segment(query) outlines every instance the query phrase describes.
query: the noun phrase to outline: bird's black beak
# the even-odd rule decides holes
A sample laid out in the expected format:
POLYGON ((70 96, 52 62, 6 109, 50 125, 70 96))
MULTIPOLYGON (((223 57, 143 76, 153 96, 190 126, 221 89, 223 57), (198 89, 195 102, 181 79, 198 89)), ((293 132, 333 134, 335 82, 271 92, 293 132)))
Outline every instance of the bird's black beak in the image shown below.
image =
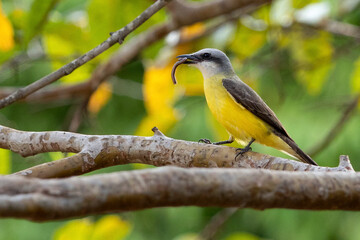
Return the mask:
POLYGON ((201 61, 201 59, 195 55, 191 54, 183 54, 185 55, 180 55, 175 58, 183 59, 186 58, 186 61, 182 63, 187 64, 194 64, 201 61))

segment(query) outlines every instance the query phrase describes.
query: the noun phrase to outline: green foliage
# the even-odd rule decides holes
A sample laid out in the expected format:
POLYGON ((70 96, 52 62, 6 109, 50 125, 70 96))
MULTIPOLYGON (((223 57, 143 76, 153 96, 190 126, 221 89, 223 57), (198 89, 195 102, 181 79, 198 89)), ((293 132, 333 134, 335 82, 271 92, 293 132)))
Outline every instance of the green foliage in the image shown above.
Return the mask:
MULTIPOLYGON (((358 40, 321 31, 293 22, 296 11, 318 1, 295 1, 285 0, 274 2, 288 5, 286 16, 290 18, 289 25, 283 26, 274 20, 273 5, 265 6, 234 24, 220 29, 199 40, 177 46, 166 46, 164 39, 146 49, 139 57, 123 68, 109 81, 108 93, 100 92, 100 99, 104 103, 82 123, 79 132, 89 134, 136 134, 143 123, 149 133, 157 120, 165 121, 163 132, 174 138, 195 141, 201 138, 208 138, 214 141, 227 139, 227 133, 211 116, 202 93, 201 77, 198 71, 190 68, 179 68, 177 75, 179 86, 173 86, 169 74, 176 55, 190 52, 207 47, 222 47, 231 59, 235 70, 244 81, 254 88, 275 112, 289 133, 306 152, 323 139, 341 116, 344 108, 353 95, 360 92, 360 50, 358 40), (161 116, 160 120, 149 115, 150 107, 154 108, 155 116, 161 116), (152 96, 143 96, 147 89, 151 90, 152 96)), ((152 2, 147 0, 104 0, 20 1, 3 0, 3 10, 15 33, 13 40, 15 45, 11 50, 0 52, 0 62, 4 63, 16 56, 29 56, 18 64, 8 64, 0 68, 0 85, 14 87, 27 85, 69 62, 104 41, 110 33, 119 29, 132 20, 152 2)), ((35 223, 23 220, 7 219, 0 220, 0 239, 63 239, 70 235, 72 239, 100 239, 99 235, 115 239, 165 239, 197 239, 210 218, 221 209, 214 208, 183 207, 154 209, 125 213, 118 216, 97 216, 80 220, 43 223, 35 223)), ((263 211, 244 209, 234 214, 219 231, 216 238, 225 240, 286 239, 300 240, 305 239, 360 239, 360 231, 355 223, 360 221, 359 213, 336 211, 315 212, 276 209, 263 211)), ((18 103, 0 110, 0 124, 28 131, 67 130, 79 100, 18 103)), ((357 111, 335 140, 314 159, 321 165, 337 166, 339 154, 347 154, 354 160, 360 158, 358 143, 360 143, 359 112, 357 111)), ((61 153, 43 154, 25 159, 8 151, 0 150, 0 175, 18 171, 45 162, 64 157, 61 153)), ((98 65, 106 62, 119 47, 115 46, 53 85, 58 86, 86 81, 98 65)), ((339 2, 330 0, 333 13, 337 20, 360 25, 359 5, 349 12, 337 12, 339 2)), ((166 13, 162 10, 127 38, 125 42, 152 26, 168 19, 166 13)), ((102 169, 88 174, 95 174, 136 169, 141 167, 130 165, 102 169)), ((206 29, 206 24, 200 24, 179 33, 187 38, 206 29)), ((255 144, 252 150, 284 157, 279 151, 255 144)), ((360 170, 360 162, 352 161, 356 170, 360 170)))
POLYGON ((355 92, 359 93, 360 91, 360 57, 355 61, 354 65, 354 69, 351 78, 351 88, 353 92, 355 92))
POLYGON ((38 33, 40 32, 44 25, 47 21, 48 16, 50 12, 54 7, 58 1, 59 0, 34 0, 32 3, 31 8, 27 15, 26 23, 24 36, 24 45, 27 45, 30 40, 38 33))

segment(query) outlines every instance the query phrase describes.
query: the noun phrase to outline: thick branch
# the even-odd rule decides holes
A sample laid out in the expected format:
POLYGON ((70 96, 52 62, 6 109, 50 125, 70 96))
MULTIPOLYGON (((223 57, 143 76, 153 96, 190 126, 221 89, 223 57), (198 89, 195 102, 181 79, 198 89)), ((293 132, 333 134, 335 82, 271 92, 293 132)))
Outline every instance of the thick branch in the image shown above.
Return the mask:
POLYGON ((256 209, 281 208, 319 210, 360 210, 360 174, 356 173, 293 172, 252 169, 186 169, 171 167, 106 174, 77 178, 55 179, 47 180, 14 176, 0 176, 0 217, 9 217, 24 218, 39 221, 68 218, 100 213, 137 210, 148 208, 171 206, 206 206, 252 208, 256 209))
POLYGON ((128 136, 116 135, 87 135, 65 132, 32 132, 20 131, 5 127, 0 126, 0 147, 5 148, 25 156, 35 155, 39 153, 58 151, 80 153, 77 158, 70 161, 66 158, 57 161, 36 166, 15 174, 41 178, 64 177, 78 175, 101 168, 122 164, 135 163, 142 163, 157 166, 173 165, 184 167, 210 167, 233 168, 241 167, 248 168, 259 168, 296 171, 353 171, 352 167, 347 157, 342 157, 339 167, 333 168, 315 166, 291 160, 250 152, 236 158, 236 148, 176 140, 165 136, 156 128, 153 129, 155 135, 151 137, 128 136))
POLYGON ((72 72, 77 68, 94 58, 118 42, 121 44, 126 36, 133 31, 154 14, 166 5, 169 0, 158 0, 148 8, 140 15, 131 22, 121 29, 111 34, 111 36, 105 41, 90 51, 46 76, 31 84, 23 88, 19 89, 15 92, 5 98, 0 100, 0 109, 5 107, 11 104, 20 99, 22 99, 34 92, 44 87, 66 75, 70 74, 72 72))

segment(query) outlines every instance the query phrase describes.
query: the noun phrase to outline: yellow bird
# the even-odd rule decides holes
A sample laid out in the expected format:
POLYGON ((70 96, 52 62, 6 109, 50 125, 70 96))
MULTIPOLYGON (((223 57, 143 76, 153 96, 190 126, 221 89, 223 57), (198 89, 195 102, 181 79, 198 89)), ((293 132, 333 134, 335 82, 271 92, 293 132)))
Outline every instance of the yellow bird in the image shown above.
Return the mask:
MULTIPOLYGON (((213 143, 217 145, 231 143, 235 140, 246 147, 240 148, 238 154, 242 154, 250 150, 250 146, 254 141, 264 145, 272 147, 298 159, 306 163, 317 165, 315 161, 300 149, 296 143, 290 137, 274 113, 254 90, 244 83, 235 73, 228 57, 221 50, 207 48, 191 54, 179 55, 180 60, 175 65, 172 72, 174 83, 176 83, 174 75, 176 67, 181 64, 191 64, 199 69, 202 73, 204 80, 204 90, 207 103, 212 113, 215 117, 226 129, 230 136, 229 140, 213 143)), ((206 139, 201 139, 207 143, 212 143, 206 139)))

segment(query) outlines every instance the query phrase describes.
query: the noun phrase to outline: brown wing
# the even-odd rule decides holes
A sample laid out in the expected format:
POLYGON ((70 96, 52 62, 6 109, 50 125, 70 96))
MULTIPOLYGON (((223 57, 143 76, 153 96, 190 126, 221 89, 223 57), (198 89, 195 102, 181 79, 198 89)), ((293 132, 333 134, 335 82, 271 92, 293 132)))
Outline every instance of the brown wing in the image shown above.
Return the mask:
POLYGON ((244 107, 249 111, 271 126, 275 130, 280 133, 288 137, 290 137, 278 119, 275 114, 266 104, 260 97, 257 93, 244 83, 240 81, 237 81, 229 79, 223 79, 222 81, 223 85, 231 96, 235 99, 236 102, 240 104, 244 107))

